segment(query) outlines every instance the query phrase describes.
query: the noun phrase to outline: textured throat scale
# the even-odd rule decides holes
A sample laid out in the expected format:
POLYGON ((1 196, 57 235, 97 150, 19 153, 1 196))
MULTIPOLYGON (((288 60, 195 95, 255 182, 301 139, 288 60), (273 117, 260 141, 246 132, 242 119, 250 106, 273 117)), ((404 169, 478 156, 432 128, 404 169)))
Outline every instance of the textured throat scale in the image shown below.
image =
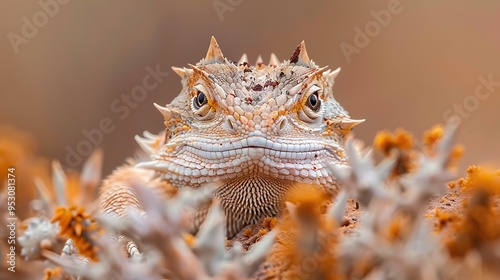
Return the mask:
MULTIPOLYGON (((281 208, 284 195, 297 181, 319 185, 334 193, 337 188, 335 180, 326 172, 325 163, 342 164, 346 161, 342 145, 343 139, 353 126, 364 121, 350 119, 347 113, 333 97, 332 87, 340 69, 333 71, 318 67, 308 56, 303 41, 296 49, 288 61, 280 62, 273 53, 267 66, 259 58, 255 66, 249 65, 245 54, 237 64, 225 58, 213 36, 206 58, 188 68, 172 68, 182 79, 183 88, 178 96, 169 104, 164 107, 155 104, 164 117, 166 130, 157 136, 146 133, 144 138, 136 137, 141 147, 151 155, 152 161, 143 162, 136 166, 156 170, 166 181, 179 188, 188 187, 197 188, 208 183, 219 182, 215 195, 219 199, 226 215, 227 234, 230 238, 247 225, 256 222, 265 216, 276 216, 281 208)), ((202 222, 208 209, 208 205, 200 209, 196 226, 202 222)))

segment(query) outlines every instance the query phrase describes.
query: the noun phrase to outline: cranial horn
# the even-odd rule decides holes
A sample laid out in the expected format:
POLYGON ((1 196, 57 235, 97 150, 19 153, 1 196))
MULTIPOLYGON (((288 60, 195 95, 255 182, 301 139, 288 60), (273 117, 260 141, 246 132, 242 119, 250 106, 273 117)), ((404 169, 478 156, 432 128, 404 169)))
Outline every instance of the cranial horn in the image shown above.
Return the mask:
POLYGON ((170 120, 173 116, 173 112, 169 108, 158 105, 159 104, 154 103, 154 105, 160 112, 164 117, 165 121, 166 121, 170 120))
POLYGON ((290 63, 295 63, 298 65, 306 66, 308 67, 312 66, 311 64, 311 60, 310 60, 306 50, 305 42, 303 40, 297 47, 294 52, 290 58, 290 63))
POLYGON ((338 125, 344 131, 348 132, 354 127, 364 122, 366 120, 364 119, 360 119, 360 120, 345 118, 346 119, 342 119, 338 125))
POLYGON ((214 36, 212 36, 209 48, 205 58, 202 63, 202 65, 210 64, 213 63, 224 62, 224 56, 214 36))
POLYGON ((188 75, 188 69, 176 67, 172 66, 171 68, 179 77, 184 78, 188 75))
POLYGON ((269 66, 278 66, 280 63, 279 59, 277 57, 274 53, 271 53, 269 64, 269 66))
POLYGON ((155 151, 153 147, 152 147, 155 142, 155 140, 151 140, 143 137, 138 136, 140 135, 135 135, 135 137, 134 137, 136 141, 144 152, 145 152, 149 155, 151 155, 155 153, 155 151))
POLYGON ((327 69, 330 67, 327 66, 323 66, 325 67, 318 68, 317 67, 314 71, 315 74, 320 75, 325 75, 323 74, 327 72, 331 70, 327 69))
POLYGON ((188 64, 194 73, 199 73, 197 74, 203 75, 207 77, 208 77, 208 75, 205 71, 194 65, 190 64, 188 64))
POLYGON ((328 74, 329 78, 331 78, 332 80, 336 80, 334 79, 338 76, 339 72, 340 74, 341 68, 339 67, 332 72, 328 74))
POLYGON ((238 65, 245 64, 243 63, 248 63, 248 58, 246 54, 244 53, 241 57, 239 61, 238 60, 238 65))
POLYGON ((263 64, 263 60, 261 55, 259 55, 256 62, 256 66, 259 66, 263 64))

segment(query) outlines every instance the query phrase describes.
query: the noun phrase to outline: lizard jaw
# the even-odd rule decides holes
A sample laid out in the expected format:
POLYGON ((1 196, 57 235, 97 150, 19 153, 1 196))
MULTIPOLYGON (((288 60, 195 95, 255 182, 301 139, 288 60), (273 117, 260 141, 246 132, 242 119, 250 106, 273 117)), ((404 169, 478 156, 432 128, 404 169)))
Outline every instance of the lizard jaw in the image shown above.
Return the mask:
POLYGON ((327 186, 333 185, 335 180, 326 171, 324 161, 342 163, 346 161, 342 154, 343 150, 340 143, 317 140, 311 140, 305 143, 304 139, 287 140, 281 139, 269 139, 259 132, 240 140, 236 140, 220 139, 196 138, 198 139, 183 139, 179 145, 171 143, 158 147, 153 156, 154 160, 140 163, 136 166, 161 172, 162 177, 174 184, 180 186, 184 185, 199 186, 208 182, 229 180, 250 175, 255 176, 260 175, 292 182, 314 183, 327 186))

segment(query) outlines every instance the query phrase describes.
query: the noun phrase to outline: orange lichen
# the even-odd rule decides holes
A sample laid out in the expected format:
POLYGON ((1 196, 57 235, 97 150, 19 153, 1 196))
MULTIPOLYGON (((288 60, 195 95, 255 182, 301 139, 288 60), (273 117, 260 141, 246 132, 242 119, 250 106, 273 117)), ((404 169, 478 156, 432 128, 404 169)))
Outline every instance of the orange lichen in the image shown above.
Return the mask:
POLYGON ((182 237, 187 245, 190 247, 193 247, 196 241, 196 237, 191 234, 185 233, 184 234, 183 232, 182 237))
POLYGON ((389 224, 384 230, 381 234, 390 242, 394 242, 404 240, 408 235, 411 231, 411 219, 406 215, 401 213, 397 213, 392 219, 389 224))
MULTIPOLYGON (((336 248, 338 243, 337 232, 332 221, 328 219, 323 215, 324 209, 324 205, 331 201, 331 195, 326 193, 316 186, 300 184, 287 196, 289 202, 294 205, 292 211, 280 218, 276 227, 278 230, 278 235, 276 239, 275 245, 267 258, 267 263, 272 264, 272 270, 264 270, 266 279, 297 279, 338 279, 339 275, 336 269, 338 262, 336 254, 336 248)), ((269 219, 271 225, 273 220, 269 219)))
POLYGON ((451 189, 455 188, 457 186, 456 182, 453 181, 448 183, 448 187, 451 189))
POLYGON ((53 280, 57 277, 62 275, 62 270, 60 267, 56 267, 53 269, 46 268, 44 272, 44 280, 53 280))
POLYGON ((439 124, 434 126, 429 130, 425 131, 423 135, 423 143, 426 149, 430 150, 431 152, 434 148, 437 142, 443 137, 444 133, 444 129, 442 125, 439 124))
POLYGON ((435 232, 438 233, 442 232, 444 228, 458 219, 458 217, 457 213, 447 212, 437 209, 436 208, 434 215, 430 215, 430 218, 434 218, 434 224, 435 232))
POLYGON ((463 178, 456 181, 456 184, 461 187, 461 191, 473 191, 477 189, 482 189, 486 190, 489 194, 500 194, 500 170, 495 171, 491 170, 481 167, 472 165, 467 170, 467 174, 466 178, 463 178))
POLYGON ((387 131, 382 131, 377 134, 373 142, 373 147, 381 152, 385 156, 390 156, 393 151, 398 151, 398 157, 396 165, 392 173, 393 177, 401 175, 409 172, 415 168, 415 156, 413 150, 412 151, 414 145, 413 136, 408 132, 398 127, 394 133, 387 131))
POLYGON ((456 168, 457 165, 464 152, 464 148, 462 145, 456 144, 458 145, 454 145, 450 154, 448 165, 448 166, 452 168, 456 168))
POLYGON ((84 212, 84 207, 69 206, 71 207, 58 207, 55 212, 56 212, 51 222, 58 222, 60 227, 59 235, 72 239, 80 254, 89 258, 94 261, 98 261, 97 253, 98 249, 95 245, 96 234, 100 231, 94 219, 84 212))
MULTIPOLYGON (((422 141, 424 145, 424 152, 430 155, 434 155, 437 144, 442 138, 445 132, 443 126, 440 124, 434 126, 430 129, 424 132, 422 141)), ((458 144, 453 146, 448 162, 448 167, 455 168, 464 151, 464 147, 458 144)))
POLYGON ((317 186, 305 184, 296 184, 296 187, 292 191, 288 193, 286 200, 290 202, 296 206, 296 210, 297 218, 304 218, 305 220, 312 219, 316 219, 316 217, 319 217, 319 214, 324 213, 325 206, 331 199, 331 195, 326 192, 317 186))
POLYGON ((500 215, 491 208, 491 202, 487 193, 483 191, 479 191, 473 196, 474 203, 469 203, 466 210, 465 216, 463 217, 457 222, 453 224, 453 228, 456 233, 456 236, 445 242, 447 248, 451 256, 456 257, 464 257, 467 253, 473 249, 479 249, 486 244, 491 243, 499 238, 500 238, 500 215))
POLYGON ((411 150, 413 147, 413 136, 407 131, 403 129, 399 128, 393 133, 386 130, 378 132, 374 140, 373 144, 374 148, 375 148, 382 152, 386 156, 390 154, 391 150, 395 149, 402 150, 411 150))
POLYGON ((457 185, 461 187, 462 195, 467 195, 469 198, 463 202, 463 215, 451 223, 454 235, 445 239, 445 244, 451 256, 460 258, 465 256, 472 250, 480 251, 489 247, 488 244, 492 244, 500 238, 500 209, 495 205, 499 198, 500 190, 500 172, 488 170, 480 167, 472 166, 467 171, 467 176, 465 179, 457 180, 457 185))

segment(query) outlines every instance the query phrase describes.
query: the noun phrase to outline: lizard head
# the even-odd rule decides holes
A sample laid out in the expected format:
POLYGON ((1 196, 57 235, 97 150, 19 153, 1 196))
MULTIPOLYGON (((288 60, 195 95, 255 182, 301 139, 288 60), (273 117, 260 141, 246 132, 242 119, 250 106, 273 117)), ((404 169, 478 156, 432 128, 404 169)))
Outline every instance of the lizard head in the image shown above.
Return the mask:
POLYGON ((266 176, 286 181, 312 183, 333 187, 336 181, 325 170, 325 161, 337 164, 346 163, 342 143, 345 136, 353 126, 364 121, 350 119, 348 114, 334 98, 332 87, 340 69, 334 71, 318 67, 308 56, 304 42, 298 45, 289 60, 280 62, 273 53, 268 64, 264 64, 260 56, 255 66, 249 65, 246 54, 236 63, 229 60, 224 56, 213 36, 206 58, 188 68, 172 68, 182 79, 182 91, 169 105, 163 106, 155 105, 164 117, 166 130, 158 139, 148 134, 143 138, 137 138, 140 146, 152 155, 152 161, 140 163, 139 166, 155 170, 174 185, 183 186, 198 186, 204 183, 247 176, 266 176))

